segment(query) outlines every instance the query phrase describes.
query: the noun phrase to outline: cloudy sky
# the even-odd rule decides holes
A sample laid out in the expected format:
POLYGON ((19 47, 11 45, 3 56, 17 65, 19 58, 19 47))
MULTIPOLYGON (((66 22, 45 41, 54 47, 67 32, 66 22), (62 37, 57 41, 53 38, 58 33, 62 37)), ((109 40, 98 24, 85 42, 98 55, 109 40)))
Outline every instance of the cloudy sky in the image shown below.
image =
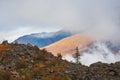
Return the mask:
POLYGON ((120 0, 0 0, 0 41, 8 39, 6 40, 12 41, 20 36, 27 34, 36 33, 45 31, 47 32, 56 31, 60 29, 68 29, 74 31, 82 31, 80 30, 95 28, 91 30, 91 33, 97 32, 100 33, 100 34, 98 35, 104 35, 100 32, 103 31, 102 33, 111 34, 110 36, 114 34, 112 33, 117 31, 115 30, 118 30, 119 21, 120 17, 119 18, 120 12, 120 0), (105 30, 109 28, 109 30, 105 30))

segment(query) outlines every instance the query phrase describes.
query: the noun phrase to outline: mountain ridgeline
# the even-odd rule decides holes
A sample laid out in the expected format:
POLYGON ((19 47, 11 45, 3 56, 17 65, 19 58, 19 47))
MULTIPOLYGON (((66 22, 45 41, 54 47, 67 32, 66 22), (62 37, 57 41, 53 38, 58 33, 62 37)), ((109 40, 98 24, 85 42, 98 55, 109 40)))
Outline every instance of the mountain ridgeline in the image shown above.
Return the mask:
POLYGON ((14 41, 15 42, 21 43, 22 44, 26 44, 30 43, 30 44, 39 46, 40 48, 43 47, 47 46, 62 39, 64 38, 72 35, 70 32, 61 30, 57 32, 51 32, 47 33, 45 32, 41 33, 37 33, 29 35, 26 35, 19 38, 14 41))

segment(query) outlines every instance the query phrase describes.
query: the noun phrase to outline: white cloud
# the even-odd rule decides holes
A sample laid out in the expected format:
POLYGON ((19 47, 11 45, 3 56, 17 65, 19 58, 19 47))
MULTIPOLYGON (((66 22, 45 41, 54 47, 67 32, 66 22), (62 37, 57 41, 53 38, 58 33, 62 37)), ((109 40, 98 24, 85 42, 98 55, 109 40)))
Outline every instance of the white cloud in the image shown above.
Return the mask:
MULTIPOLYGON (((90 46, 86 48, 88 49, 82 52, 80 52, 80 56, 81 54, 80 58, 80 62, 84 65, 90 66, 92 64, 97 62, 110 63, 114 63, 118 61, 120 61, 120 53, 112 53, 114 52, 112 49, 108 48, 107 44, 106 46, 106 43, 99 41, 95 42, 90 46)), ((72 57, 72 55, 66 55, 66 57, 65 55, 63 59, 65 59, 69 61, 75 62, 75 58, 72 57)))
POLYGON ((5 32, 4 30, 0 32, 0 37, 1 35, 0 42, 1 42, 5 40, 9 40, 9 42, 11 42, 18 38, 18 37, 26 35, 33 33, 47 32, 55 31, 59 30, 55 28, 53 29, 49 28, 45 29, 39 29, 41 30, 38 29, 34 30, 34 27, 30 26, 26 26, 24 27, 19 27, 19 28, 8 31, 6 30, 5 32))
MULTIPOLYGON (((32 27, 32 32, 31 30, 28 32, 32 33, 36 31, 37 30, 47 29, 62 28, 66 28, 72 31, 80 31, 86 29, 92 29, 91 35, 92 34, 99 33, 97 36, 99 35, 101 38, 101 35, 104 35, 100 32, 104 31, 102 32, 105 34, 108 34, 104 36, 112 36, 113 38, 113 33, 116 32, 116 29, 113 29, 113 25, 114 27, 118 27, 119 17, 120 19, 119 15, 120 1, 118 0, 9 0, 1 0, 0 3, 0 31, 2 31, 1 35, 4 36, 10 32, 10 33, 15 30, 17 30, 18 33, 20 27, 21 29, 22 34, 24 31, 24 27, 26 26, 28 27, 29 25, 30 30, 32 27), (8 33, 4 33, 5 32, 7 32, 8 32, 8 33), (110 28, 109 29, 109 30, 106 29, 110 28), (99 32, 96 31, 100 30, 99 31, 99 32), (95 29, 95 33, 94 31, 95 29)), ((14 34, 9 36, 17 36, 18 34, 19 33, 13 34, 14 34)))

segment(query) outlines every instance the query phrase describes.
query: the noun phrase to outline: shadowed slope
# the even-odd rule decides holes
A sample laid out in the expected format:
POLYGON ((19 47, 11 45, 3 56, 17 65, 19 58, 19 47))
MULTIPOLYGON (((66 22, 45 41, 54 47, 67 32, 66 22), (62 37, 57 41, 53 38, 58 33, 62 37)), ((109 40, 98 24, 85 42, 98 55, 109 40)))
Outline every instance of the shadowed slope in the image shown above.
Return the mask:
POLYGON ((49 45, 60 40, 64 38, 72 35, 70 32, 61 30, 56 32, 51 32, 47 33, 47 32, 40 33, 36 33, 28 35, 23 36, 14 41, 14 42, 23 43, 21 44, 26 44, 30 43, 30 44, 39 46, 41 48, 49 45))

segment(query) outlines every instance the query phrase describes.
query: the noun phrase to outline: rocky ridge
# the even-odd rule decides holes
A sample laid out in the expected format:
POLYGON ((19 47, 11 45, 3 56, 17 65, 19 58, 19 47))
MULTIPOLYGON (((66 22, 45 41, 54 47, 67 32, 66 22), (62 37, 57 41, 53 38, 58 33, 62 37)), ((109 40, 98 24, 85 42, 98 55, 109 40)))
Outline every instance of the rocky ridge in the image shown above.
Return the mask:
POLYGON ((0 80, 120 80, 120 62, 118 62, 110 64, 100 63, 102 62, 95 63, 89 66, 90 67, 86 66, 66 61, 67 60, 62 60, 61 57, 57 57, 53 56, 50 52, 48 52, 44 49, 40 50, 37 46, 33 46, 29 44, 26 45, 22 44, 13 43, 9 44, 10 43, 3 43, 5 44, 0 44, 0 80), (4 49, 1 48, 4 46, 4 49))

